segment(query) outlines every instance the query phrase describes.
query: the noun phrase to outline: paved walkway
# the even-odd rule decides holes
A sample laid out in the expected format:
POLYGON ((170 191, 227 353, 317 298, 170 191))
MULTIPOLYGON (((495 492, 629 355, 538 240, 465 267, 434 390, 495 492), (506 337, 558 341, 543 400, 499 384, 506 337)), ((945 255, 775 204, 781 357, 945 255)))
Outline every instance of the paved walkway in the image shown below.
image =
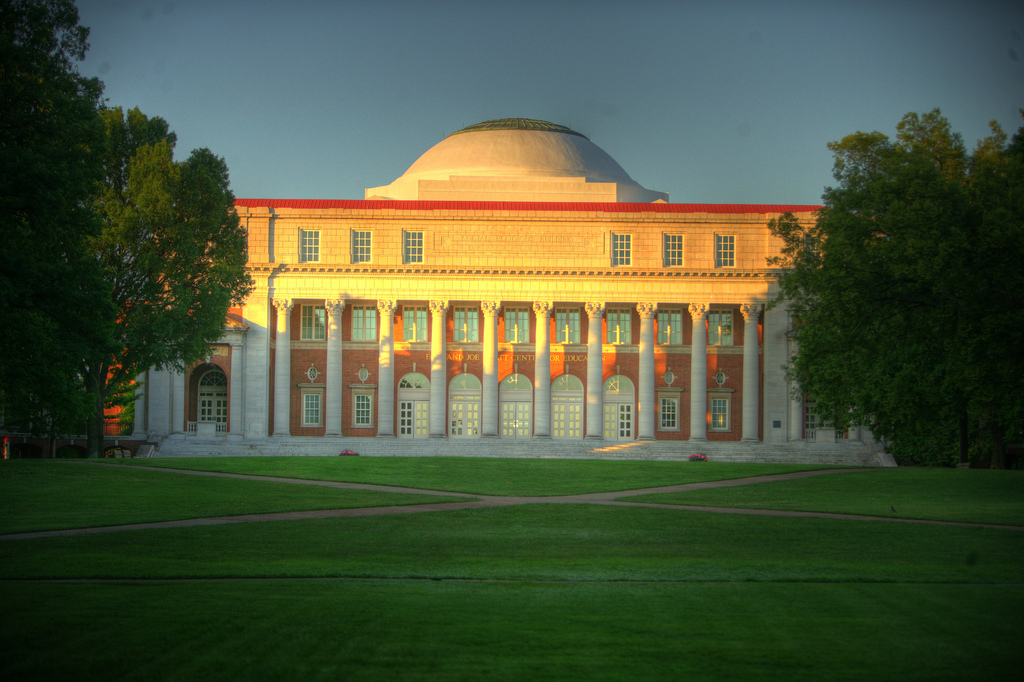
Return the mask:
MULTIPOLYGON (((925 520, 829 513, 718 507, 625 501, 624 498, 651 494, 681 492, 746 485, 818 476, 856 472, 864 469, 826 469, 639 489, 560 496, 526 497, 518 496, 492 496, 394 486, 315 480, 139 466, 129 468, 197 476, 206 476, 360 490, 467 498, 466 502, 456 502, 253 514, 47 531, 0 535, 0 540, 26 539, 122 531, 219 525, 237 523, 353 517, 463 510, 530 504, 590 504, 671 509, 730 514, 891 522, 933 525, 1024 530, 1022 526, 925 520)), ((119 466, 104 462, 103 466, 119 466)))

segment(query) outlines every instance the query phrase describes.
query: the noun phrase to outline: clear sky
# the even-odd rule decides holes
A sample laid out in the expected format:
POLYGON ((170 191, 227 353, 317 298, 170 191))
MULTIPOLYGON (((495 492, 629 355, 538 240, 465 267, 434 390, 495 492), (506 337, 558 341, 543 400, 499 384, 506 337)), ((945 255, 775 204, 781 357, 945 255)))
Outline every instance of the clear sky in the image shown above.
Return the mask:
POLYGON ((903 114, 940 108, 971 149, 994 118, 1011 134, 1023 125, 1018 111, 1024 104, 1024 2, 868 0, 654 2, 571 1, 291 0, 77 0, 82 24, 91 28, 90 50, 80 72, 103 79, 109 104, 164 117, 178 134, 177 158, 200 146, 226 158, 235 195, 241 198, 363 199, 363 189, 390 183, 447 133, 492 118, 531 117, 569 126, 608 152, 637 182, 680 203, 816 204, 831 181, 832 158, 825 144, 857 131, 878 130, 891 136, 903 114))

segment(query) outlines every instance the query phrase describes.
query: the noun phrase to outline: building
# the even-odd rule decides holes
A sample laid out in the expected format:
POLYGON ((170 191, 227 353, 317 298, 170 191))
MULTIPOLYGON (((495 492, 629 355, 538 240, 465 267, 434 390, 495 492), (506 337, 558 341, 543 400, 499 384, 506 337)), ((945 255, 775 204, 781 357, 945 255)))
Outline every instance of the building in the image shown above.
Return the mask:
POLYGON ((425 153, 392 184, 368 189, 363 200, 237 200, 237 210, 249 233, 248 256, 255 289, 242 307, 231 311, 223 337, 204 362, 184 373, 149 371, 136 408, 136 429, 169 453, 195 452, 201 443, 223 442, 264 452, 287 452, 290 444, 324 453, 349 448, 366 453, 479 453, 485 439, 488 453, 661 456, 698 452, 785 458, 812 452, 871 458, 858 433, 839 435, 817 426, 802 399, 794 399, 783 368, 790 354, 787 312, 764 307, 775 294, 777 272, 765 264, 782 244, 768 233, 768 221, 787 211, 809 222, 817 206, 671 204, 666 194, 642 188, 600 147, 566 127, 526 118, 480 123, 450 135, 425 153))

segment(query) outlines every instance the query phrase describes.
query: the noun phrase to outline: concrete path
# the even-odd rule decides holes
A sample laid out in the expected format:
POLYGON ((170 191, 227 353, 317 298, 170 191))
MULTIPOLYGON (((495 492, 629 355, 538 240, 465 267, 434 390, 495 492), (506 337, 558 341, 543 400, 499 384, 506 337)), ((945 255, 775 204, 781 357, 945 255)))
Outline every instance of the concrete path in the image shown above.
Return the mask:
MULTIPOLYGON (((637 502, 630 502, 623 499, 636 496, 738 486, 860 471, 864 469, 827 469, 639 489, 560 496, 526 497, 518 496, 492 496, 394 486, 263 476, 139 466, 128 468, 196 476, 207 476, 347 489, 467 498, 465 502, 430 503, 426 504, 268 513, 216 517, 0 535, 0 540, 27 539, 112 532, 126 530, 142 530, 271 521, 338 518, 449 511, 530 504, 593 504, 611 506, 643 507, 732 514, 908 523, 949 526, 994 528, 1024 531, 1024 527, 992 524, 939 521, 829 513, 735 508, 637 502)), ((102 466, 124 466, 103 463, 102 466)))

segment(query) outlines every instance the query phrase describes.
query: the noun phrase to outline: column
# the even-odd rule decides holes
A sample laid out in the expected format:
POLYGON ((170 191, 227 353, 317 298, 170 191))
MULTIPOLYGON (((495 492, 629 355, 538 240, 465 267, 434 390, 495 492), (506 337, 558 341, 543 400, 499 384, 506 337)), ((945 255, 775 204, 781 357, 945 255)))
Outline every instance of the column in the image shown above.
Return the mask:
POLYGON ((551 385, 550 352, 550 315, 553 306, 551 302, 541 301, 533 303, 533 309, 535 313, 535 373, 534 410, 534 438, 551 438, 551 404, 550 389, 551 385))
POLYGON ((180 435, 185 432, 186 428, 185 393, 185 377, 184 370, 174 370, 172 374, 172 380, 171 415, 172 419, 170 433, 180 435))
POLYGON ((483 368, 482 393, 482 437, 498 437, 498 412, 499 408, 497 346, 497 314, 500 307, 500 301, 485 301, 480 304, 484 315, 483 368))
POLYGON ((145 438, 147 435, 146 397, 149 391, 146 372, 137 376, 134 387, 136 397, 135 401, 135 412, 132 436, 138 438, 145 438))
POLYGON ((430 438, 446 438, 447 401, 446 328, 446 313, 448 309, 448 301, 432 300, 429 304, 431 315, 431 358, 430 381, 430 438))
POLYGON ((704 303, 690 303, 689 310, 693 323, 691 350, 690 417, 690 441, 707 441, 707 366, 706 347, 707 339, 706 322, 710 304, 704 303))
POLYGON ((342 432, 343 370, 342 359, 343 355, 342 328, 342 316, 345 305, 345 300, 326 300, 325 306, 328 317, 327 340, 325 403, 324 402, 325 436, 340 436, 342 432))
POLYGON ((277 311, 277 329, 275 353, 274 392, 274 416, 273 435, 277 437, 290 436, 290 394, 291 390, 290 379, 291 360, 290 345, 290 314, 294 304, 291 299, 274 299, 273 303, 277 311))
POLYGON ((585 307, 588 318, 588 333, 587 348, 588 352, 587 367, 587 382, 586 439, 603 439, 603 373, 601 323, 605 307, 605 303, 587 303, 585 307))
POLYGON ((638 423, 637 440, 653 440, 655 436, 655 419, 656 411, 654 355, 654 319, 657 308, 657 303, 638 303, 637 308, 640 318, 639 375, 639 386, 638 423))
POLYGON ((380 319, 378 387, 378 409, 377 413, 378 437, 394 437, 394 331, 393 316, 396 306, 396 300, 380 300, 377 305, 380 319))
POLYGON ((228 440, 241 440, 243 436, 243 417, 244 373, 242 365, 243 354, 242 349, 242 338, 231 338, 230 346, 231 350, 229 388, 229 423, 228 440))
POLYGON ((742 428, 742 441, 759 441, 758 417, 759 413, 759 369, 758 336, 758 321, 763 306, 759 304, 743 304, 740 308, 744 318, 743 359, 743 371, 742 428))

